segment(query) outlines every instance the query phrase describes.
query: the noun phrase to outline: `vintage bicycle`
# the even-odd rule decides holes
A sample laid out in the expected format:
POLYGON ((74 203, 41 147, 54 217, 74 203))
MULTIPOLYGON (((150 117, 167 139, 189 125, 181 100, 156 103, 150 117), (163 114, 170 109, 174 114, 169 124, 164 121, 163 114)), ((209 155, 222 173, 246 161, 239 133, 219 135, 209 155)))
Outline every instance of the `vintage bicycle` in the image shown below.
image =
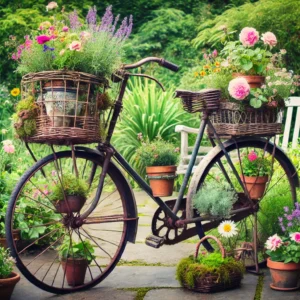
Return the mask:
MULTIPOLYGON (((143 76, 154 80, 162 87, 160 82, 148 75, 128 72, 150 62, 154 62, 172 71, 178 71, 177 66, 161 58, 150 57, 133 64, 125 64, 113 77, 114 82, 120 85, 119 93, 109 116, 107 124, 107 134, 105 140, 98 143, 95 149, 83 146, 75 146, 71 143, 71 150, 55 151, 52 141, 49 141, 53 153, 37 161, 22 177, 12 193, 6 216, 6 230, 9 246, 19 269, 30 282, 46 291, 59 294, 69 293, 88 289, 98 284, 107 277, 117 264, 128 242, 134 243, 138 227, 138 213, 133 191, 125 176, 124 171, 159 205, 153 216, 152 225, 152 233, 146 240, 146 244, 155 248, 178 243, 196 235, 201 238, 216 228, 223 219, 204 215, 192 208, 192 197, 206 182, 216 178, 227 182, 236 189, 239 197, 231 212, 231 219, 237 224, 241 241, 255 241, 258 250, 256 262, 263 262, 262 249, 267 229, 261 223, 262 219, 274 218, 270 207, 283 204, 292 206, 296 200, 296 188, 300 186, 297 171, 288 157, 276 144, 272 134, 241 136, 234 136, 226 141, 218 134, 211 119, 219 108, 220 94, 218 90, 206 90, 198 92, 177 91, 177 96, 182 98, 186 110, 192 113, 202 111, 199 130, 187 171, 176 199, 165 201, 159 197, 154 197, 148 184, 129 164, 111 144, 111 139, 122 108, 122 102, 129 76, 143 76), (242 171, 241 154, 251 150, 255 150, 265 156, 269 155, 273 165, 268 186, 263 197, 259 201, 251 199, 238 172, 239 167, 242 171), (64 185, 64 175, 71 173, 88 183, 90 197, 79 212, 59 213, 49 198, 49 185, 56 184, 64 185), (66 272, 59 257, 59 246, 68 238, 71 242, 67 250, 73 256, 72 241, 90 241, 94 250, 83 284, 69 286, 65 278, 66 272), (210 141, 214 147, 205 157, 192 173, 206 127, 211 132, 210 141), (37 237, 26 244, 14 240, 14 232, 24 230, 24 222, 27 230, 38 230, 37 237), (43 225, 28 222, 33 216, 46 218, 40 213, 41 208, 49 214, 43 225), (269 205, 265 206, 265 198, 269 205), (187 187, 188 193, 184 195, 187 187)), ((214 251, 212 246, 207 240, 204 245, 208 251, 214 251)), ((91 254, 88 249, 84 249, 87 255, 91 254)))

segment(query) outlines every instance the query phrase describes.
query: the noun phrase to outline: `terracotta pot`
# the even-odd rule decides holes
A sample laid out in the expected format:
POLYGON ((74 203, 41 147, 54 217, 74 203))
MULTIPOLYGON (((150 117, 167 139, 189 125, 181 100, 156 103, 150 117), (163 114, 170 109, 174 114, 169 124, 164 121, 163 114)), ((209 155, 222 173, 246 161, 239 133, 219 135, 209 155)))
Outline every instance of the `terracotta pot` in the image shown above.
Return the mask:
POLYGON ((150 184, 151 189, 152 189, 153 196, 158 197, 171 196, 173 192, 174 182, 177 166, 152 166, 146 168, 146 173, 147 173, 150 184), (162 178, 157 178, 160 177, 162 178))
POLYGON ((240 176, 243 183, 245 182, 245 185, 250 195, 250 198, 254 200, 257 200, 263 197, 265 191, 266 185, 266 184, 268 181, 269 177, 267 176, 260 176, 256 177, 256 176, 251 177, 245 176, 240 176))
POLYGON ((67 195, 65 200, 58 201, 55 203, 56 211, 60 213, 66 213, 75 212, 79 212, 84 205, 86 201, 86 198, 81 196, 73 195, 67 195))
POLYGON ((275 290, 287 291, 294 290, 298 289, 300 286, 300 263, 288 263, 286 264, 282 262, 275 262, 268 258, 267 261, 267 266, 269 267, 271 274, 272 280, 272 284, 270 284, 270 287, 275 290))
POLYGON ((16 284, 18 283, 20 279, 20 275, 14 272, 12 272, 9 278, 1 279, 0 280, 0 296, 1 300, 8 300, 10 299, 16 284))
POLYGON ((75 259, 68 258, 66 261, 62 261, 62 267, 66 275, 67 282, 69 286, 75 286, 82 285, 84 282, 86 271, 88 266, 88 262, 87 260, 83 258, 75 259))
POLYGON ((234 78, 238 77, 242 77, 246 79, 251 88, 259 88, 264 84, 265 80, 265 76, 253 75, 245 75, 238 73, 234 73, 232 74, 234 78))
MULTIPOLYGON (((0 246, 4 247, 6 250, 8 247, 8 246, 7 242, 6 237, 1 237, 0 240, 0 246)), ((20 232, 18 231, 13 231, 13 239, 16 241, 20 239, 20 232)))

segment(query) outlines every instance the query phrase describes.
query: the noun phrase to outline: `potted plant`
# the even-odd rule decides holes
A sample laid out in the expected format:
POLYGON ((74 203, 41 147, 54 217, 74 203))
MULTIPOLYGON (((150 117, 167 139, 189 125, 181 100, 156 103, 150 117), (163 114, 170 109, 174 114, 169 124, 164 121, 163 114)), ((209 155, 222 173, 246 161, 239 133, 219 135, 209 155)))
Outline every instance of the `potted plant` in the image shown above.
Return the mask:
POLYGON ((223 291, 229 289, 235 288, 239 286, 243 277, 243 273, 245 272, 245 268, 241 262, 237 261, 232 257, 226 257, 225 251, 220 241, 216 237, 208 235, 201 239, 197 245, 195 255, 181 260, 177 266, 176 275, 177 279, 182 286, 193 291, 198 292, 206 293, 223 291), (199 248, 203 241, 208 239, 213 239, 221 251, 212 253, 202 252, 198 258, 199 248))
POLYGON ((269 174, 271 170, 271 162, 269 158, 263 157, 259 157, 257 153, 253 150, 246 155, 244 155, 241 161, 241 172, 240 176, 248 192, 251 199, 257 200, 263 197, 265 191, 266 185, 269 179, 269 174))
POLYGON ((89 241, 83 241, 76 243, 70 239, 66 239, 59 249, 60 260, 69 286, 75 286, 82 285, 84 282, 86 271, 88 266, 92 261, 96 257, 92 254, 94 253, 94 249, 89 241))
POLYGON ((82 179, 78 178, 73 174, 64 174, 61 178, 61 180, 56 180, 56 184, 52 188, 50 191, 49 198, 54 204, 56 208, 56 211, 60 213, 64 213, 79 212, 84 205, 86 201, 89 189, 87 183, 82 179))
POLYGON ((270 287, 275 290, 286 291, 296 290, 300 288, 300 208, 299 203, 296 203, 295 210, 290 210, 288 206, 284 208, 285 214, 281 217, 279 217, 279 224, 285 235, 281 237, 276 234, 268 238, 265 245, 267 250, 266 252, 269 256, 267 263, 271 273, 272 281, 270 287))
POLYGON ((9 250, 4 248, 0 246, 0 291, 1 299, 5 300, 9 300, 10 299, 13 292, 15 286, 18 282, 20 279, 20 275, 14 272, 13 271, 13 267, 15 263, 13 258, 11 256, 10 258, 9 250))
POLYGON ((177 167, 176 164, 178 160, 178 154, 176 149, 174 145, 165 141, 161 140, 156 140, 152 142, 143 142, 141 146, 137 151, 137 158, 146 168, 147 176, 149 180, 153 195, 156 196, 170 196, 173 192, 174 180, 176 177, 176 171, 177 167))

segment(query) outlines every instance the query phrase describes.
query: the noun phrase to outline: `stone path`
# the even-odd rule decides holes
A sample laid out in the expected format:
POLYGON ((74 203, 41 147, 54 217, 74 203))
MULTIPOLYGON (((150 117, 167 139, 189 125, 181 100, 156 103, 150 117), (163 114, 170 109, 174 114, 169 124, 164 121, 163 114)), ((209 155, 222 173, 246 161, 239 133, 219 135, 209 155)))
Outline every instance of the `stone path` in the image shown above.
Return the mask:
MULTIPOLYGON (((122 257, 121 266, 116 267, 112 273, 98 286, 85 292, 69 295, 53 295, 39 289, 30 283, 24 277, 17 285, 11 300, 33 300, 54 299, 69 300, 73 299, 80 300, 90 300, 95 299, 108 300, 112 299, 121 300, 133 299, 180 300, 198 299, 205 300, 250 300, 254 299, 258 284, 258 277, 250 274, 246 274, 243 280, 241 288, 229 291, 213 294, 200 294, 187 291, 181 288, 175 278, 175 266, 180 259, 193 253, 195 248, 195 244, 196 238, 190 240, 173 246, 164 246, 159 249, 154 249, 149 247, 144 244, 145 237, 152 231, 150 226, 153 214, 157 206, 147 195, 141 192, 135 192, 136 196, 139 215, 139 226, 137 237, 136 244, 128 244, 122 257)), ((272 300, 281 299, 290 300, 300 300, 300 291, 285 293, 274 291, 269 288, 269 284, 271 280, 268 270, 264 270, 265 274, 261 296, 254 300, 272 300)))

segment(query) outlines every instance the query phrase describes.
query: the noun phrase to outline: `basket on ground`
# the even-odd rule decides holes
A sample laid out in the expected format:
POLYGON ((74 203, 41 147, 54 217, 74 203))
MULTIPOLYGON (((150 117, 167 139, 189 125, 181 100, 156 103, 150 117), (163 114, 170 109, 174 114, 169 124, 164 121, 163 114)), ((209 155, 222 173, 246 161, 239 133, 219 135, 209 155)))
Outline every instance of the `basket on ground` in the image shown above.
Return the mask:
POLYGON ((244 267, 242 263, 233 259, 232 257, 226 258, 225 250, 220 241, 216 237, 208 235, 202 238, 197 244, 194 257, 185 258, 181 260, 177 267, 177 278, 183 287, 196 292, 207 293, 218 292, 235 288, 240 286, 244 271, 244 267), (225 259, 221 266, 207 267, 197 261, 200 246, 206 239, 213 239, 219 247, 221 251, 222 258, 225 259))
MULTIPOLYGON (((274 107, 270 107, 266 106, 262 108, 258 109, 251 108, 249 107, 245 108, 241 108, 239 104, 227 102, 220 102, 220 109, 211 115, 210 119, 218 135, 223 136, 234 136, 257 135, 273 136, 282 133, 282 124, 278 120, 278 116, 279 110, 274 107)), ((209 129, 208 130, 209 135, 213 136, 213 132, 209 129)))
POLYGON ((29 96, 33 98, 37 106, 36 129, 32 135, 23 137, 26 142, 45 143, 59 144, 68 145, 68 144, 100 142, 103 137, 103 129, 104 117, 101 106, 101 98, 105 94, 105 90, 108 86, 107 80, 96 76, 84 73, 71 71, 44 71, 46 72, 32 73, 23 76, 21 84, 22 90, 22 99, 26 99, 29 96))

